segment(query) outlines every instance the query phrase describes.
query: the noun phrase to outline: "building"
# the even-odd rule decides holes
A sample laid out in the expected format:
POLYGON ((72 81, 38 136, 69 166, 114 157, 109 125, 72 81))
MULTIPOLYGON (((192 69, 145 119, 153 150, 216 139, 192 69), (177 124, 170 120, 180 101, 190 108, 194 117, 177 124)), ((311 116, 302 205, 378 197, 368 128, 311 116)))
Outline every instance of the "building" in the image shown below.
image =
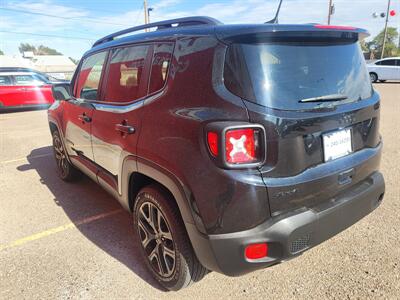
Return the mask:
POLYGON ((69 58, 65 56, 61 55, 28 55, 23 57, 15 55, 14 56, 0 55, 0 67, 20 67, 31 68, 48 74, 59 79, 70 79, 75 71, 76 67, 75 63, 69 58))

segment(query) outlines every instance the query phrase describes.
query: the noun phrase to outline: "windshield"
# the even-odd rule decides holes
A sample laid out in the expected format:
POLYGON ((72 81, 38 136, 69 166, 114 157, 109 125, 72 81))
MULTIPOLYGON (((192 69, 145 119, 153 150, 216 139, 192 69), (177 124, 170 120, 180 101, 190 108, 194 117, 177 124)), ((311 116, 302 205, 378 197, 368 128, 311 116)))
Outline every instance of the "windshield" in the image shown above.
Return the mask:
POLYGON ((224 72, 224 81, 227 88, 233 93, 247 100, 272 108, 290 110, 309 109, 315 107, 318 103, 313 103, 301 100, 318 97, 336 95, 341 96, 341 103, 369 98, 372 94, 372 88, 359 44, 353 42, 340 44, 324 43, 295 43, 253 44, 232 44, 228 49, 226 56, 224 72))

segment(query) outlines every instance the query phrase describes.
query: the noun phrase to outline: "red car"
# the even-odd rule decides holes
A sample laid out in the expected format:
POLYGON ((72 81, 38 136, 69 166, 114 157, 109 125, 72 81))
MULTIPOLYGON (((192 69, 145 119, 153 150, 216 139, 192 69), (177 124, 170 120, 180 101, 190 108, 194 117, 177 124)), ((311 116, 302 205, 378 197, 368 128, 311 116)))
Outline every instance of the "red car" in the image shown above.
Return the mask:
POLYGON ((47 107, 54 102, 51 89, 52 83, 48 81, 42 76, 33 72, 0 72, 0 111, 13 110, 23 108, 42 108, 47 107))

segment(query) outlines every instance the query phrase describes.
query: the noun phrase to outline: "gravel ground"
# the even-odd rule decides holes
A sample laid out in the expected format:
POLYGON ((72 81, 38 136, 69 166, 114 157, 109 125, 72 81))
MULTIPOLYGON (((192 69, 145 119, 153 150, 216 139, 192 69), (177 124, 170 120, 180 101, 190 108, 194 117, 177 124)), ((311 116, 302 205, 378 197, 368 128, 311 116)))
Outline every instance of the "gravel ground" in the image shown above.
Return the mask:
POLYGON ((139 258, 138 250, 133 247, 131 219, 107 193, 86 178, 75 184, 62 183, 55 175, 55 169, 50 146, 51 141, 46 121, 46 111, 25 112, 0 115, 0 295, 0 299, 126 299, 214 299, 218 298, 231 299, 245 298, 304 299, 341 299, 345 298, 360 299, 373 298, 400 299, 400 83, 375 84, 382 98, 381 130, 384 140, 384 147, 381 168, 386 180, 386 194, 382 205, 371 214, 344 232, 295 259, 268 269, 255 272, 242 277, 231 278, 212 272, 204 280, 185 290, 178 292, 165 292, 150 277, 139 258), (11 248, 1 249, 5 245, 11 244, 11 248), (88 219, 94 215, 97 219, 88 219))

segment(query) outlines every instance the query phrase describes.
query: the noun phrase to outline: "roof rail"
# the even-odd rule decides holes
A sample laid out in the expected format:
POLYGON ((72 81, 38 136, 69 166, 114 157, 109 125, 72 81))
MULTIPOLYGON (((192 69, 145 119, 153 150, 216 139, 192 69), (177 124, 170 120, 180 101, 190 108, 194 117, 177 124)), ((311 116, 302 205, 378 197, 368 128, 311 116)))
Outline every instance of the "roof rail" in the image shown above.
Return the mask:
POLYGON ((146 24, 125 29, 112 34, 106 36, 96 41, 93 45, 94 47, 103 43, 111 41, 115 39, 116 37, 145 29, 157 27, 157 30, 166 29, 174 27, 190 26, 199 25, 215 25, 222 24, 221 22, 215 19, 210 17, 200 16, 190 17, 180 18, 163 21, 146 24))

